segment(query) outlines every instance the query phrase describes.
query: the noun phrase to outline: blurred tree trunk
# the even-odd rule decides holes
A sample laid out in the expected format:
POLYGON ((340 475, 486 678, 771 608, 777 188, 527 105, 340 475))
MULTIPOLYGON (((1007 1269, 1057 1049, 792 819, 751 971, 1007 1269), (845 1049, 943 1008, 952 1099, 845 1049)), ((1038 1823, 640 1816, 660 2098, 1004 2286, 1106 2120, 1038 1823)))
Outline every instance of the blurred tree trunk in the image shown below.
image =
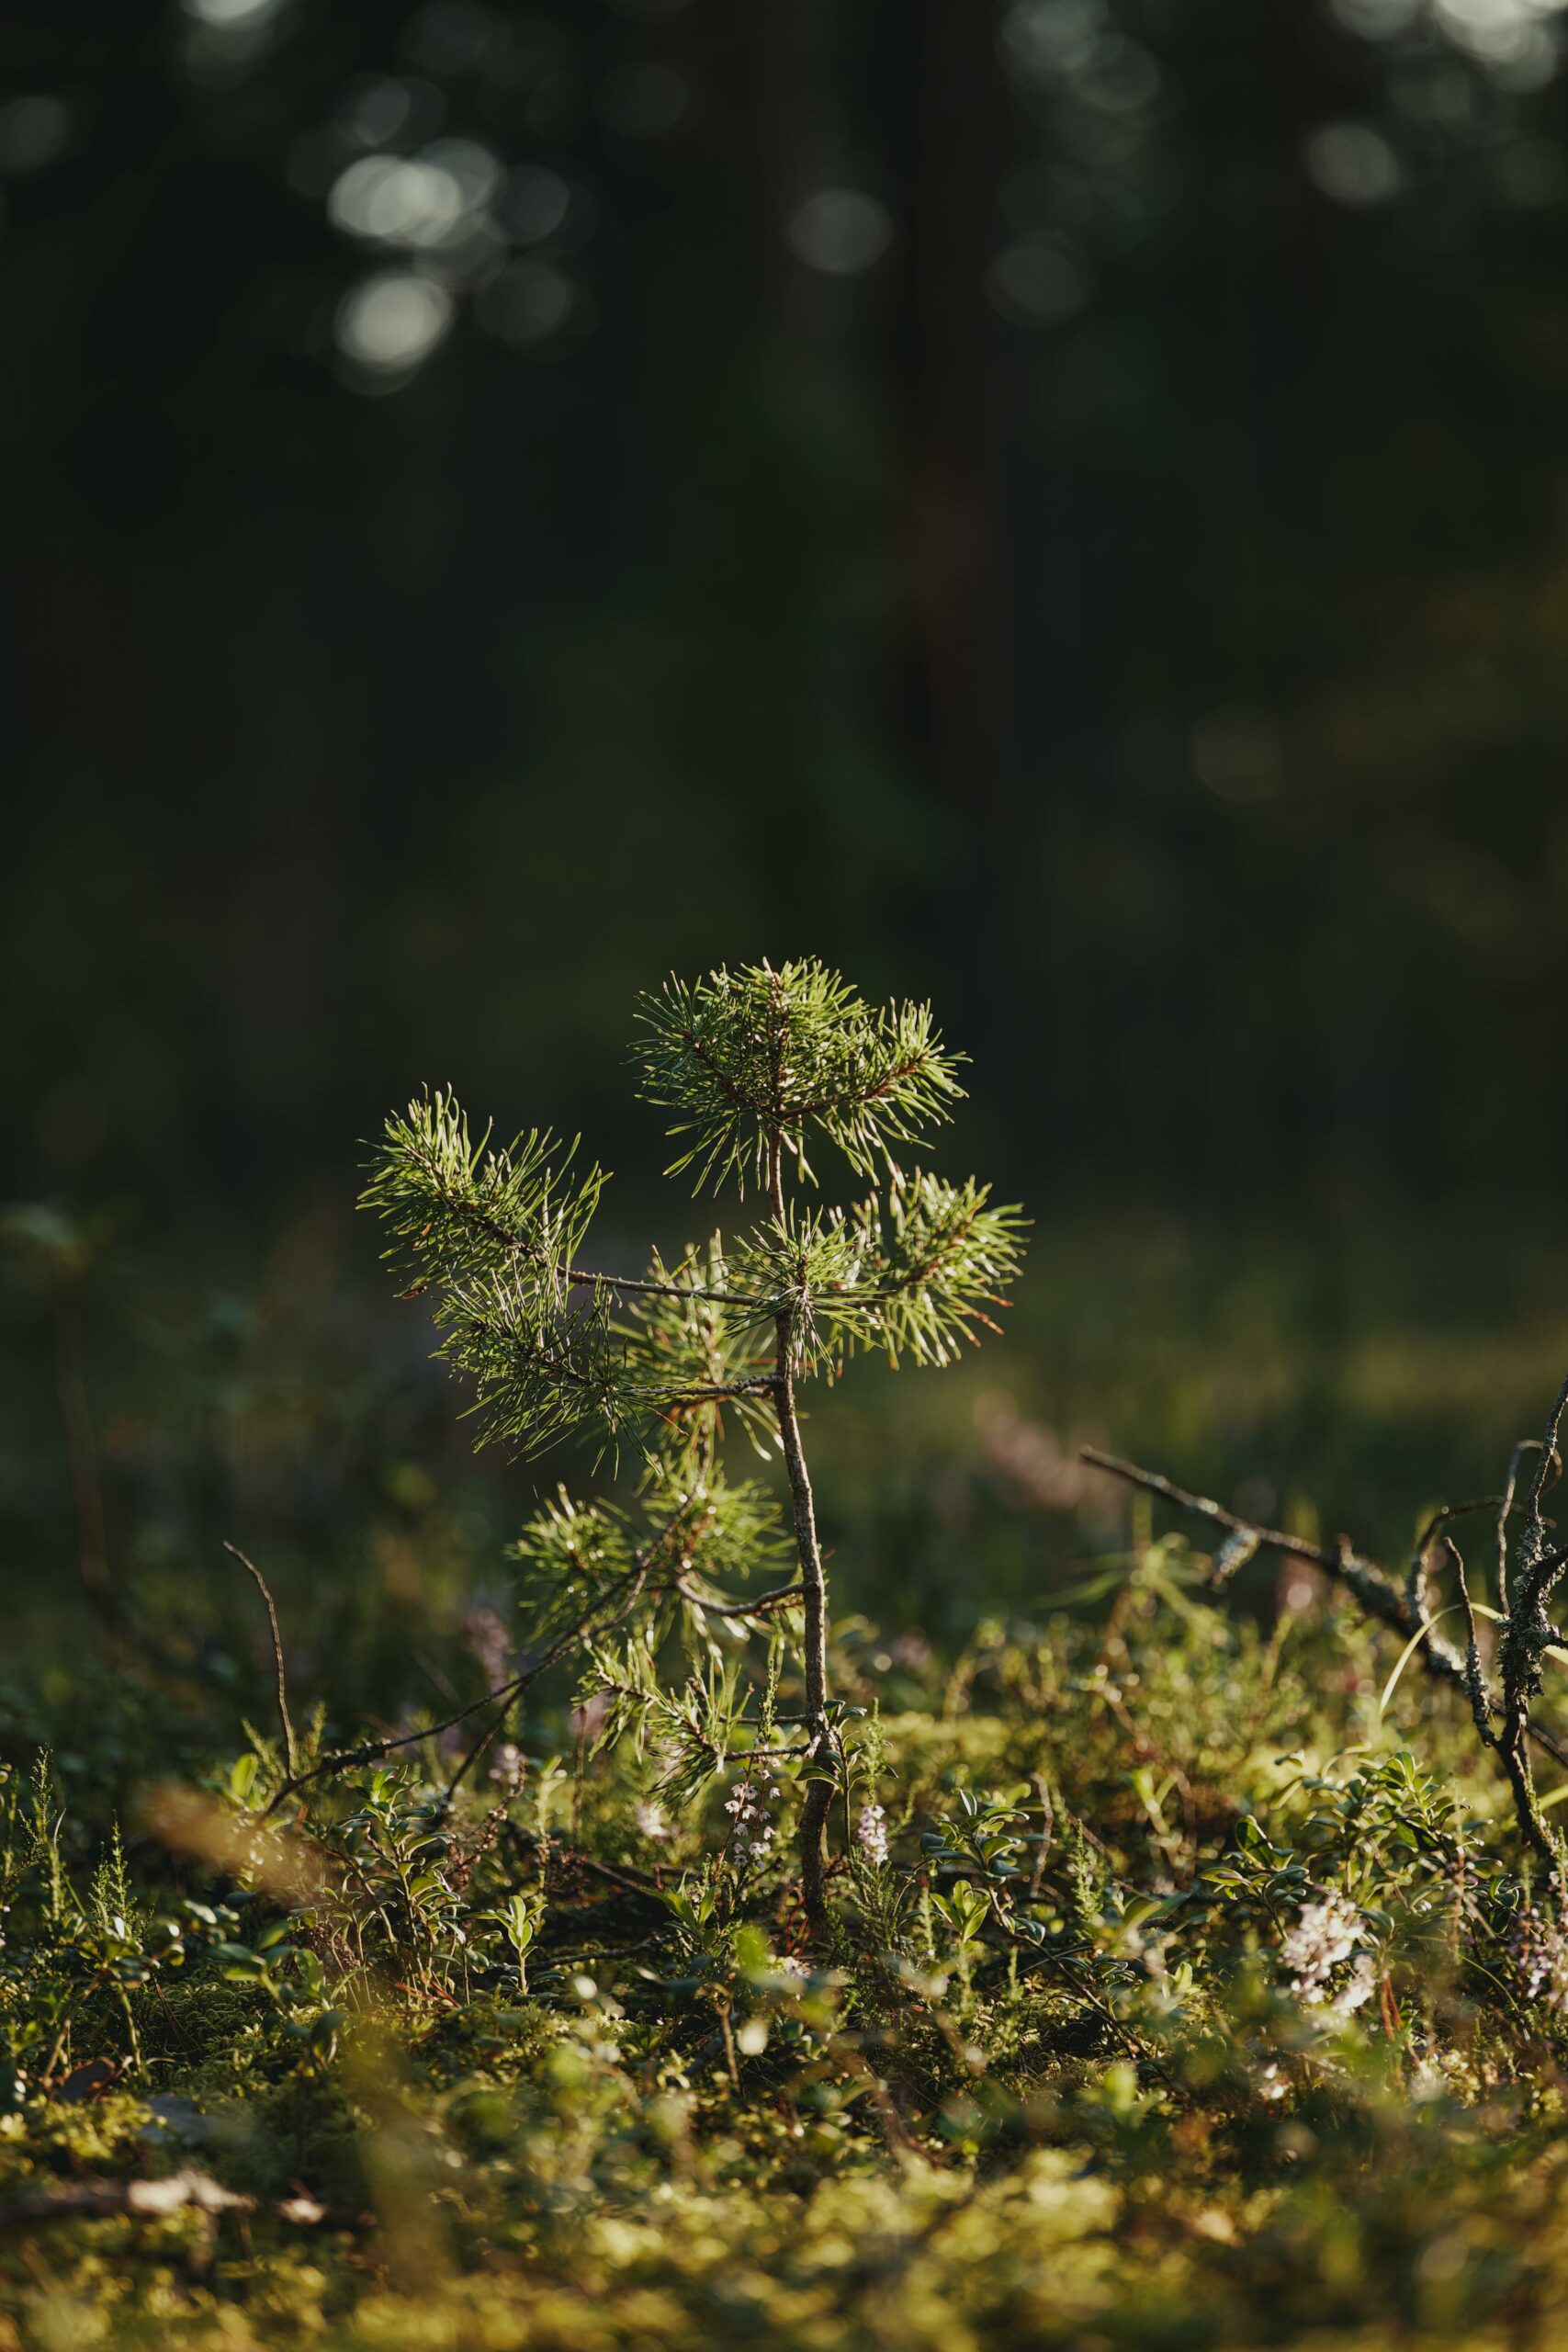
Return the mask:
POLYGON ((897 529, 902 596, 896 614, 894 678, 900 735, 939 794, 989 836, 1000 829, 1007 803, 1010 758, 1008 603, 998 518, 1001 500, 998 366, 984 277, 997 245, 997 184, 1007 131, 1007 96, 996 53, 996 10, 989 0, 881 0, 878 27, 888 106, 888 150, 900 228, 889 349, 901 510, 897 529))
POLYGON ((1025 1082, 1012 1025, 1021 943, 1041 918, 1040 876, 1017 857, 1011 616, 1004 527, 1005 409, 1001 357, 985 278, 1000 240, 997 193, 1010 136, 1009 96, 998 57, 995 0, 876 0, 873 64, 884 112, 893 211, 900 231, 892 259, 895 284, 886 344, 897 507, 892 522, 893 596, 887 678, 895 741, 959 831, 967 854, 946 876, 942 913, 969 999, 953 1014, 987 1041, 989 1076, 1019 1109, 1025 1082))

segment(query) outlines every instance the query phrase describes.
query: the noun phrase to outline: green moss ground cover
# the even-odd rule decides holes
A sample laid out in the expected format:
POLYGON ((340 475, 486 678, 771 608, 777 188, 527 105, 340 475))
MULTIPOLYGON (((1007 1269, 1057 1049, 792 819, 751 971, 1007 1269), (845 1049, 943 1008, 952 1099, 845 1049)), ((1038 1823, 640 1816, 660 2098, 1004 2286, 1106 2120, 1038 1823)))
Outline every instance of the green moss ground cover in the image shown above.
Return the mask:
POLYGON ((862 1352, 943 1369, 1007 1306, 1023 1229, 979 1187, 893 1164, 958 1089, 923 1007, 872 1010, 812 964, 719 974, 645 1004, 645 1080, 700 1170, 750 1182, 739 1233, 625 1272, 624 1234, 588 1254, 604 1177, 536 1132, 500 1150, 440 1094, 391 1120, 367 1197, 388 1221, 402 1300, 531 1472, 545 1440, 564 1437, 571 1488, 543 1498, 502 1466, 484 1505, 433 1435, 451 1416, 378 1325, 355 1329, 347 1357, 382 1367, 360 1396, 310 1358, 320 1322, 226 1311, 221 1350, 166 1346, 164 1377, 106 1424, 102 1487, 79 1338, 96 1250, 51 1210, 11 1221, 46 1283, 82 1571, 73 1610, 30 1605, 0 1698, 0 2352, 109 2345, 495 2347, 936 2347, 1551 2346, 1568 2339, 1562 2061, 1568 2052, 1562 1637, 1548 1611, 1567 1566, 1551 1517, 1562 1412, 1544 1255, 1491 1256, 1483 1288, 1424 1279, 1419 1245, 1257 1259, 1051 1234, 1032 1270, 1050 1328, 1034 1396, 961 1375, 886 1403, 852 1368, 862 1352), (789 1194, 814 1126, 874 1192, 837 1207, 789 1194), (1085 1456, 1111 1438, 1228 1499, 1210 1505, 1085 1456))
POLYGON ((512 2346, 1553 2344, 1568 2319, 1562 2064, 1568 2026, 1568 1949, 1462 1707, 1408 1671, 1379 1714, 1395 1649, 1321 1589, 1300 1593, 1269 1632, 1207 1598, 1184 1536, 1155 1536, 1140 1510, 1131 1545, 1096 1566, 1103 1592, 1030 1623, 985 1623, 956 1654, 852 1622, 834 1645, 835 1684, 853 1705, 849 1814, 832 1827, 833 1947, 810 1948, 788 1843, 797 1788, 781 1782, 754 1843, 738 1851, 731 1772, 679 1809, 659 1796, 657 1758, 625 1743, 597 1757, 562 1705, 541 1709, 493 1778, 443 1810, 439 1743, 322 1781, 263 1820, 283 1764, 268 1733, 220 1756, 154 1665, 83 1666, 63 1709, 14 1689, 6 1799, 0 2308, 17 2345, 512 2346), (188 2172, 242 2201, 217 2211, 40 2217, 36 2199, 188 2172))

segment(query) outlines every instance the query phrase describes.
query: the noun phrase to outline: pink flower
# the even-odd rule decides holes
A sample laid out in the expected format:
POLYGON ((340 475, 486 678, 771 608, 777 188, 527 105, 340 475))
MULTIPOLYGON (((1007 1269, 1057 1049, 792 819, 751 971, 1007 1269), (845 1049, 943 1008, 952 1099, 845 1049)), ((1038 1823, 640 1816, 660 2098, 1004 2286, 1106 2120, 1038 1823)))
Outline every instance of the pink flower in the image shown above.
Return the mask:
POLYGON ((868 1860, 874 1865, 884 1865, 888 1860, 888 1844, 884 1808, 874 1803, 861 1807, 856 1828, 857 1838, 868 1860))
MULTIPOLYGON (((1328 1980, 1336 1966, 1349 1958, 1367 1932, 1360 1912, 1338 1894, 1329 1893, 1322 1901, 1303 1905, 1295 1926, 1285 1935, 1280 1952, 1281 1962, 1294 1976, 1293 1990, 1300 1996, 1316 2004, 1325 1998, 1328 1980)), ((1344 2006, 1357 2007, 1371 1992, 1371 1964, 1368 1961, 1365 1989, 1344 2006)), ((1351 1982, 1360 1984, 1359 1973, 1351 1982)))
MULTIPOLYGON (((726 1802, 725 1809, 733 1818, 729 1850, 739 1869, 752 1866, 761 1861, 773 1845, 776 1833, 767 1815, 761 1794, 750 1781, 741 1781, 726 1802)), ((766 1794, 776 1801, 780 1793, 777 1786, 771 1786, 766 1794)))

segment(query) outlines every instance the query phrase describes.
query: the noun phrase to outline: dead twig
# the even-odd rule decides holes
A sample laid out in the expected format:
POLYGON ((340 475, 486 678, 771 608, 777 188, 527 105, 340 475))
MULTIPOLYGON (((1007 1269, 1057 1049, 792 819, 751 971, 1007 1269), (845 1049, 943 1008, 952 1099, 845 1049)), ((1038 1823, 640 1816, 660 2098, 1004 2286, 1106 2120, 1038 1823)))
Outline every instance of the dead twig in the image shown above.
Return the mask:
POLYGON ((254 2198, 229 2190, 207 2174, 188 2168, 159 2179, 85 2180, 62 2188, 30 2191, 0 2202, 0 2232, 36 2229, 72 2220, 127 2217, 158 2221, 192 2207, 211 2217, 230 2212, 250 2214, 267 2210, 277 2218, 299 2226, 315 2226, 327 2219, 327 2210, 309 2195, 297 2194, 264 2210, 254 2198))
POLYGON ((579 1848, 567 1849, 557 1838, 543 1841, 537 1834, 508 1820, 502 1823, 502 1836, 519 1855, 535 1857, 543 1871, 546 1858, 541 1851, 547 1842, 550 1859, 563 1861, 632 1896, 658 1903, 662 1901, 658 1889, 649 1876, 611 1864, 579 1848))
POLYGON ((1512 1787, 1521 1829, 1561 1890, 1565 1850, 1560 1835, 1544 1821, 1535 1792, 1528 1742, 1537 1735, 1530 1719, 1532 1705, 1543 1684, 1545 1656, 1562 1638, 1548 1616, 1548 1602, 1568 1563, 1568 1552, 1550 1548, 1541 1503, 1559 1461, 1558 1438, 1568 1398, 1568 1377, 1554 1400, 1540 1446, 1521 1522, 1509 1607, 1503 1622, 1499 1648, 1503 1697, 1503 1727, 1495 1744, 1512 1787))
POLYGON ((448 1807, 459 1786, 506 1721, 518 1697, 591 1632, 600 1635, 613 1630, 637 1604, 658 1557, 687 1516, 692 1503, 688 1498, 650 1544, 634 1560, 626 1572, 598 1593, 572 1623, 556 1638, 540 1645, 512 1678, 442 1720, 411 1733, 392 1735, 330 1754, 305 1770, 291 1773, 276 1792, 260 1816, 264 1821, 300 1789, 319 1778, 348 1770, 437 1736, 493 1704, 498 1712, 458 1765, 443 1795, 443 1810, 448 1807), (615 1614, 604 1619, 601 1612, 615 1603, 615 1614))
POLYGON ((1449 1523, 1466 1513, 1496 1507, 1500 1596, 1508 1594, 1506 1528, 1521 1457, 1530 1442, 1516 1447, 1505 1494, 1440 1510, 1422 1533, 1404 1593, 1380 1566, 1357 1554, 1345 1535, 1329 1545, 1252 1521, 1135 1464, 1090 1446, 1079 1450, 1084 1462, 1251 1544, 1253 1548, 1307 1562, 1351 1595, 1366 1613, 1408 1644, 1419 1638, 1423 1668, 1433 1679, 1464 1690, 1488 1746, 1495 1747, 1509 1780, 1523 1836, 1551 1871, 1560 1869, 1561 1848, 1540 1815, 1529 1768, 1530 1744, 1568 1769, 1568 1745, 1530 1718, 1530 1706, 1541 1685, 1541 1659, 1559 1636, 1546 1617, 1545 1600, 1568 1566, 1568 1549, 1549 1550, 1540 1506, 1557 1452, 1558 1430, 1568 1404, 1568 1380, 1554 1403, 1526 1505, 1514 1584, 1515 1600, 1503 1617, 1499 1650, 1503 1685, 1501 1698, 1487 1687, 1481 1670, 1472 1604, 1458 1551, 1443 1534, 1445 1555, 1455 1566, 1469 1632, 1463 1654, 1437 1636, 1421 1582, 1427 1551, 1449 1523))
POLYGON ((222 1548, 247 1570, 260 1590, 267 1613, 275 1670, 276 1703, 284 1742, 287 1772, 291 1779, 298 1770, 297 1745, 288 1708, 284 1657, 277 1611, 268 1586, 259 1568, 236 1544, 225 1539, 222 1548))

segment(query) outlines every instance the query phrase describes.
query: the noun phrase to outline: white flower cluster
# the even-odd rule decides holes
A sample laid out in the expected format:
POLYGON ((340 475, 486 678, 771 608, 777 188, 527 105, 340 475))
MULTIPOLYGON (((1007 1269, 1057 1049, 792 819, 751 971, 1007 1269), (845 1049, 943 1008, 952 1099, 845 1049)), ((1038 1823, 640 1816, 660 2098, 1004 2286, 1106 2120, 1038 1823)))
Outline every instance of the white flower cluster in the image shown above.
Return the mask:
POLYGON ((869 1860, 878 1866, 885 1864, 888 1858, 888 1842, 884 1808, 880 1804, 869 1804, 861 1807, 856 1830, 858 1841, 869 1860))
POLYGON ((1332 1996, 1329 2005, 1334 2011, 1342 2016, 1352 2014, 1371 1998, 1377 1987, 1376 1971, 1371 1953, 1358 1952, 1348 1979, 1332 1996))
POLYGON ((527 1758, 513 1742, 502 1741, 496 1746, 489 1770, 489 1780, 509 1794, 516 1794, 522 1788, 526 1778, 527 1758))
POLYGON ((1407 2095, 1414 2103, 1425 2103, 1447 2097, 1464 2098, 1462 2062, 1457 2060, 1455 2053, 1432 2046, 1421 2053, 1411 2069, 1407 2085, 1407 2095))
POLYGON ((645 1800, 637 1804, 635 1816, 639 1834, 650 1840, 663 1840, 671 1836, 671 1827, 660 1806, 655 1802, 645 1800))
MULTIPOLYGON (((726 1804, 725 1809, 733 1818, 729 1849, 738 1868, 752 1867, 761 1862, 772 1849, 777 1833, 768 1815, 762 1792, 748 1780, 739 1783, 726 1804)), ((776 1801, 781 1793, 776 1785, 770 1785, 766 1792, 767 1801, 776 1801)))
POLYGON ((1375 1990, 1376 1975, 1371 1953, 1357 1949, 1366 1936, 1366 1924, 1359 1912, 1343 1897, 1331 1892, 1320 1902, 1306 1905, 1282 1943, 1280 1956, 1283 1965, 1292 1972, 1293 1993, 1314 2007, 1327 2007, 1339 2015, 1348 2015, 1362 2006, 1375 1990), (1331 1995, 1328 1982, 1335 1969, 1354 1954, 1354 1962, 1348 1979, 1331 1995))
POLYGON ((1520 1916, 1508 1940, 1528 1996, 1559 2017, 1568 2015, 1568 1932, 1528 1909, 1520 1916))

